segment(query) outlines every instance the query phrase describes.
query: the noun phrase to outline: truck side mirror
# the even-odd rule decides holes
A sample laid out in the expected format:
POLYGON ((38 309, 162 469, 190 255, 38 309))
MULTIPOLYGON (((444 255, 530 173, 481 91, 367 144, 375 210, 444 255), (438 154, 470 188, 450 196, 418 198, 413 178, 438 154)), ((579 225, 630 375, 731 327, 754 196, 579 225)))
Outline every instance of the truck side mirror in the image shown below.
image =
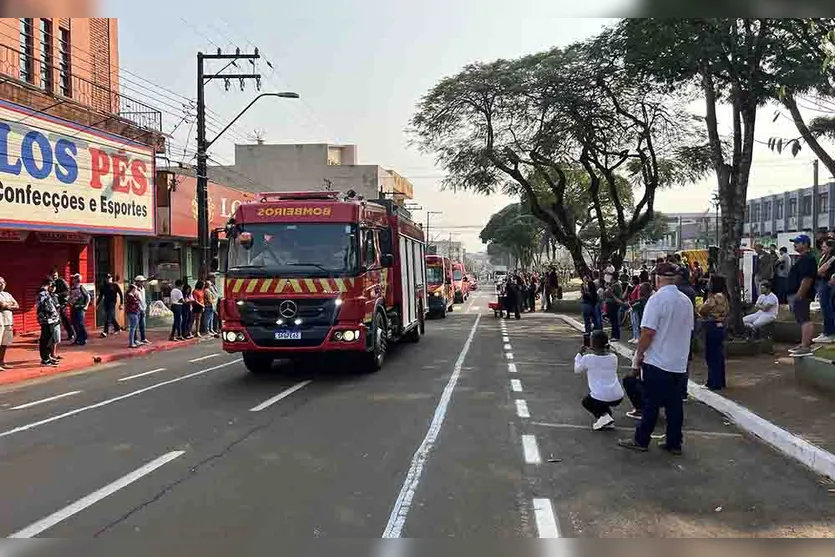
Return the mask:
POLYGON ((385 268, 389 268, 393 267, 394 262, 394 258, 392 254, 385 254, 380 256, 380 260, 381 266, 385 268))
POLYGON ((212 272, 217 272, 219 269, 219 256, 220 246, 219 231, 216 229, 211 232, 210 239, 210 267, 212 272))

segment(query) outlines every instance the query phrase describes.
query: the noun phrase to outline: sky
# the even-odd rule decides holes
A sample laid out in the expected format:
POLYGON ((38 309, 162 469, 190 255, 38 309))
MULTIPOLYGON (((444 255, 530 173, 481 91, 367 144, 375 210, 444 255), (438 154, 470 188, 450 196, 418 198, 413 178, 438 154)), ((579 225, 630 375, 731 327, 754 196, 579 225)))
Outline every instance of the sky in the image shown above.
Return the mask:
MULTIPOLYGON (((320 0, 316 2, 188 0, 169 1, 149 0, 104 6, 105 15, 119 18, 120 58, 126 92, 164 110, 164 132, 172 132, 171 159, 193 161, 195 144, 193 123, 182 121, 182 104, 196 96, 196 51, 241 50, 250 52, 257 46, 264 58, 257 69, 265 76, 262 91, 292 90, 300 94, 301 100, 263 99, 212 147, 211 157, 220 164, 232 164, 234 142, 252 142, 255 132, 263 135, 268 143, 317 142, 357 144, 360 164, 380 164, 409 178, 415 186, 415 201, 423 208, 415 216, 423 221, 427 210, 443 212, 432 216, 432 235, 463 241, 470 252, 484 250, 478 234, 491 215, 513 200, 501 195, 481 196, 465 192, 440 191, 443 170, 435 166, 433 157, 410 147, 406 127, 420 97, 442 78, 455 73, 467 63, 514 57, 587 38, 616 20, 566 17, 577 11, 577 3, 560 0, 518 0, 506 3, 487 3, 482 0, 426 0, 406 3, 387 0, 320 0), (149 86, 148 79, 161 87, 149 86)), ((764 145, 758 145, 750 190, 752 197, 811 184, 811 155, 804 151, 796 158, 770 152, 764 145)), ((207 88, 207 104, 210 109, 210 138, 256 95, 251 81, 242 92, 234 82, 228 92, 219 81, 207 88)), ((700 183, 658 193, 656 209, 665 212, 708 210, 715 177, 700 183)), ((793 126, 785 117, 772 122, 773 109, 762 110, 757 137, 764 142, 772 135, 795 137, 793 126)), ((616 3, 591 1, 583 7, 616 3)), ((251 70, 244 61, 240 71, 251 70)), ((695 102, 693 111, 704 110, 695 102)))

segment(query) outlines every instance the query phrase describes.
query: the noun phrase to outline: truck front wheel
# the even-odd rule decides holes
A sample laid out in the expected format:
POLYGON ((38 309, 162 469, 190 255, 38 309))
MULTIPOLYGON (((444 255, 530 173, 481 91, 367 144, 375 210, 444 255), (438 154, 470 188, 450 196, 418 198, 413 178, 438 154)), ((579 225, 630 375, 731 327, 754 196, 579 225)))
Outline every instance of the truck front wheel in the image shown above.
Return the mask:
POLYGON ((274 359, 272 356, 256 353, 249 353, 245 352, 243 355, 243 362, 248 371, 254 374, 263 374, 268 372, 271 370, 274 359))
POLYGON ((364 355, 363 362, 363 369, 369 373, 374 373, 378 371, 382 368, 386 354, 388 341, 385 320, 380 312, 375 312, 369 334, 370 350, 364 355))

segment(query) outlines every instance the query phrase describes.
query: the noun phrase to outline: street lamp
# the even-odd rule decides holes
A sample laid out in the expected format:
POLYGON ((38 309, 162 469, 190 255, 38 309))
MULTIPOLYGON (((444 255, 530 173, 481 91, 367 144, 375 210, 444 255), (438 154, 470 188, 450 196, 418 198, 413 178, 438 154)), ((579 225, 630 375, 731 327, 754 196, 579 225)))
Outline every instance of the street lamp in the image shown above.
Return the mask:
POLYGON ((720 242, 719 233, 719 211, 721 202, 718 190, 713 195, 711 199, 711 203, 715 209, 715 228, 716 240, 716 244, 718 247, 720 242))
POLYGON ((431 215, 440 215, 444 213, 441 211, 427 211, 426 224, 426 229, 427 249, 431 245, 430 226, 430 219, 431 215))
POLYGON ((203 100, 202 73, 202 64, 199 71, 198 106, 197 165, 197 173, 198 233, 198 244, 201 257, 200 262, 200 276, 205 277, 208 273, 210 264, 211 250, 209 243, 208 186, 208 172, 207 168, 208 156, 207 150, 245 113, 260 99, 264 97, 272 97, 298 99, 299 95, 294 92, 271 92, 259 94, 245 107, 210 141, 206 140, 205 127, 205 104, 203 100))

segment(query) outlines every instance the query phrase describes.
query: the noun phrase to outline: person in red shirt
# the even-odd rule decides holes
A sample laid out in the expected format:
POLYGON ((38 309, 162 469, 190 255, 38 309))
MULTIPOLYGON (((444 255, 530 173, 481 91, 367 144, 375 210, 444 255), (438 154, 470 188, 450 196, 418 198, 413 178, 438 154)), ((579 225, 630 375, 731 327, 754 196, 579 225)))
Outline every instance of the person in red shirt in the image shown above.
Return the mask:
POLYGON ((201 330, 202 316, 205 305, 204 284, 202 281, 198 281, 195 286, 192 292, 193 301, 192 304, 193 319, 194 325, 194 333, 197 337, 201 337, 201 330))

